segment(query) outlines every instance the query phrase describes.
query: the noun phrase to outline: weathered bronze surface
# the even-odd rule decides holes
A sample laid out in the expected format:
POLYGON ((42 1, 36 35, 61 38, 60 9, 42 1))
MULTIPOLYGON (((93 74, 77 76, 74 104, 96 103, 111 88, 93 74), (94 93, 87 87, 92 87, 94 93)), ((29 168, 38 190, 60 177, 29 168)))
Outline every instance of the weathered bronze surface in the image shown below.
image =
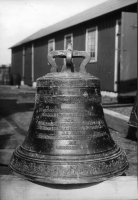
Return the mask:
POLYGON ((58 183, 63 184, 82 183, 99 182, 123 173, 128 168, 128 164, 125 153, 115 143, 111 137, 105 120, 101 103, 100 84, 99 79, 85 72, 85 65, 90 61, 90 56, 86 52, 72 51, 71 44, 66 51, 58 51, 50 52, 47 59, 52 66, 52 72, 42 77, 37 80, 37 91, 35 99, 35 105, 32 119, 28 133, 23 144, 14 151, 11 161, 10 168, 17 174, 29 180, 44 183, 58 183), (63 67, 62 72, 57 72, 58 69, 54 60, 55 57, 66 57, 66 63, 63 67), (74 67, 72 61, 72 57, 84 57, 84 59, 80 66, 80 72, 74 72, 74 67))

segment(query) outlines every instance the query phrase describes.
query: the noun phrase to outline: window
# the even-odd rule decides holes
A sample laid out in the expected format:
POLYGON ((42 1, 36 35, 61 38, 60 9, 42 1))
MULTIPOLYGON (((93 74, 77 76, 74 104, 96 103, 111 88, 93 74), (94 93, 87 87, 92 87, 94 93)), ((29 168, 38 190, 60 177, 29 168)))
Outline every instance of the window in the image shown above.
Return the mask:
POLYGON ((73 34, 67 34, 69 35, 65 35, 64 38, 64 50, 68 49, 67 48, 68 43, 72 43, 72 47, 73 45, 73 34))
MULTIPOLYGON (((67 34, 69 35, 65 35, 64 38, 64 50, 66 50, 69 43, 72 43, 72 48, 73 46, 73 34, 67 34)), ((64 59, 64 65, 66 63, 66 59, 64 59)))
POLYGON ((55 50, 55 39, 52 39, 48 41, 48 53, 55 50))
POLYGON ((91 58, 90 62, 97 62, 97 58, 98 42, 98 31, 96 26, 95 28, 91 28, 86 30, 86 51, 90 53, 91 58))
MULTIPOLYGON (((55 50, 55 39, 50 39, 52 40, 48 40, 48 53, 55 50)), ((48 65, 50 65, 49 62, 48 65)))

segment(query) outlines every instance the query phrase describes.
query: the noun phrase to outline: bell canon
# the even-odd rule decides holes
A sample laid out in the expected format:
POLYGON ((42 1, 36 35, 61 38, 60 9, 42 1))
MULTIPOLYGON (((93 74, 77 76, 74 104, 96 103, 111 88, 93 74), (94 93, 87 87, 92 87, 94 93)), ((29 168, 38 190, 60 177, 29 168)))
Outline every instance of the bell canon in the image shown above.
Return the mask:
POLYGON ((29 180, 41 183, 67 184, 86 183, 91 183, 103 181, 107 179, 121 174, 128 168, 128 164, 125 152, 114 142, 111 136, 106 123, 101 103, 100 82, 98 78, 90 75, 86 72, 85 67, 90 59, 90 55, 86 52, 72 50, 71 44, 69 44, 67 50, 52 51, 48 55, 48 60, 52 67, 50 73, 42 77, 37 79, 37 90, 35 98, 35 103, 33 115, 27 135, 22 145, 17 148, 14 152, 11 160, 10 167, 14 173, 29 180), (80 65, 80 71, 76 72, 71 58, 82 57, 84 59, 80 65), (58 68, 55 62, 55 57, 60 57, 65 59, 65 63, 60 73, 58 72, 58 68))

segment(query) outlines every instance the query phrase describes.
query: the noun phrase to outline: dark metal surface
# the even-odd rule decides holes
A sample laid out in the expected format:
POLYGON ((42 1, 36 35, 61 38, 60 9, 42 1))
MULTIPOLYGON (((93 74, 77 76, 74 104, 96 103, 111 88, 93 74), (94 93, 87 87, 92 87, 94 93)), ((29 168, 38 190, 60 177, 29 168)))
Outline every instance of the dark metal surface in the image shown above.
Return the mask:
POLYGON ((69 65, 73 64, 72 62, 72 58, 80 57, 84 58, 84 59, 80 65, 80 72, 86 72, 85 66, 89 63, 90 59, 90 55, 87 52, 83 51, 75 51, 77 50, 73 51, 72 48, 72 46, 70 45, 69 44, 67 50, 65 50, 51 51, 48 55, 48 61, 52 67, 51 70, 51 72, 56 72, 58 71, 57 67, 58 68, 55 62, 54 58, 58 57, 65 58, 66 58, 67 65, 65 66, 63 66, 62 71, 66 71, 69 65), (67 68, 63 70, 64 67, 65 67, 67 68))
MULTIPOLYGON (((20 175, 29 180, 44 183, 54 183, 67 184, 99 182, 123 173, 128 168, 128 164, 125 153, 115 143, 111 137, 106 123, 104 117, 103 110, 101 104, 100 84, 98 78, 92 76, 85 72, 85 61, 81 65, 80 72, 71 72, 71 70, 64 71, 59 73, 55 72, 57 69, 52 57, 59 56, 64 57, 65 51, 58 51, 49 53, 49 64, 51 62, 54 73, 50 73, 42 77, 37 80, 37 91, 35 99, 35 106, 32 119, 28 133, 23 144, 14 151, 10 166, 14 173, 20 175)), ((73 51, 72 56, 76 55, 82 56, 83 54, 88 63, 89 55, 85 52, 73 51)), ((67 52, 66 66, 70 67, 72 57, 67 52)))
POLYGON ((138 97, 138 91, 137 94, 135 98, 135 100, 132 111, 130 117, 128 124, 130 126, 137 128, 138 122, 138 111, 137 113, 138 105, 137 107, 138 101, 137 103, 138 97))

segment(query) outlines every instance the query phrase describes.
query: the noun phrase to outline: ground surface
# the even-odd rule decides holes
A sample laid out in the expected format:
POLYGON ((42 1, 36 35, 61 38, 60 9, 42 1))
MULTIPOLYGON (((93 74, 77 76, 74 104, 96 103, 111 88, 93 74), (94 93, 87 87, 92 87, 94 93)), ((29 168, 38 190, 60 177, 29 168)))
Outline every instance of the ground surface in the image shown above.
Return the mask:
POLYGON ((110 98, 105 96, 103 97, 102 98, 103 107, 108 108, 106 109, 112 110, 116 112, 120 113, 127 116, 130 116, 133 106, 133 103, 118 103, 118 100, 115 98, 110 98))
POLYGON ((122 114, 128 116, 130 116, 131 112, 133 107, 132 106, 129 106, 125 107, 113 108, 109 108, 109 109, 122 114))
MULTIPOLYGON (((33 112, 34 104, 34 95, 30 94, 33 96, 32 101, 32 103, 28 102, 25 101, 25 99, 19 103, 18 100, 20 95, 19 95, 21 90, 25 91, 26 90, 27 92, 31 90, 29 87, 18 89, 14 87, 0 87, 0 150, 5 148, 9 149, 13 149, 23 141, 28 130, 33 112), (9 124, 9 126, 6 125, 7 121, 9 124)), ((121 134, 113 130, 110 130, 111 135, 115 141, 121 148, 125 150, 128 160, 129 164, 129 168, 126 173, 126 175, 130 176, 131 175, 137 175, 137 142, 122 137, 121 134)), ((131 113, 131 108, 125 107, 126 111, 124 113, 124 108, 119 108, 119 110, 116 108, 112 108, 117 111, 118 111, 122 109, 124 115, 127 111, 127 115, 131 113)), ((6 166, 1 166, 0 169, 2 172, 0 173, 7 173, 6 166)), ((103 101, 103 103, 109 103, 109 101, 106 97, 103 101)))

